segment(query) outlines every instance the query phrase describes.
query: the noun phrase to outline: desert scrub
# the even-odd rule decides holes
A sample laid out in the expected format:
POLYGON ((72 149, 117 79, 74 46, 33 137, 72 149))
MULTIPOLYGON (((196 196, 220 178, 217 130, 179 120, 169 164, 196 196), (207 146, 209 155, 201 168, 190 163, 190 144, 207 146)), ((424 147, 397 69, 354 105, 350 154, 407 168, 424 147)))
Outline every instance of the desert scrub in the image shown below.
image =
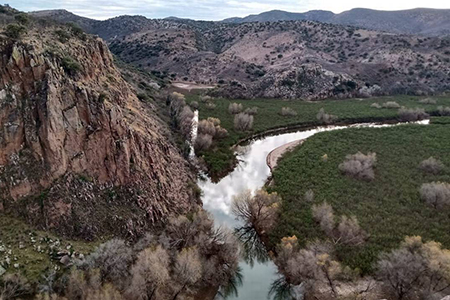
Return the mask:
POLYGON ((226 174, 233 162, 234 157, 231 147, 240 141, 253 135, 262 133, 272 129, 288 127, 299 127, 318 126, 324 124, 316 118, 318 113, 322 107, 327 114, 334 115, 339 117, 338 123, 378 122, 383 121, 399 121, 398 109, 375 109, 371 106, 374 102, 379 106, 390 101, 394 101, 401 106, 415 108, 424 108, 427 113, 438 115, 438 106, 450 107, 450 97, 435 97, 438 104, 422 104, 418 102, 421 98, 408 96, 386 97, 357 100, 353 99, 341 100, 328 100, 313 102, 307 102, 299 100, 263 99, 241 100, 234 100, 218 98, 213 99, 207 96, 189 95, 185 97, 187 103, 198 102, 199 108, 199 119, 205 119, 212 117, 221 119, 221 126, 228 131, 228 135, 208 151, 202 154, 208 166, 213 166, 214 170, 209 169, 209 175, 226 174), (258 111, 254 118, 252 131, 242 132, 234 129, 234 114, 230 113, 229 108, 234 103, 242 105, 243 112, 254 116, 253 111, 258 111), (289 107, 297 113, 297 115, 287 117, 280 114, 283 107, 289 107), (215 105, 214 109, 210 109, 211 104, 215 105), (221 159, 232 159, 227 161, 221 159))
MULTIPOLYGON (((343 263, 353 268, 360 268, 363 273, 372 273, 379 254, 397 248, 406 235, 419 235, 428 241, 432 240, 442 243, 445 248, 450 248, 450 221, 448 217, 449 209, 436 209, 421 198, 420 191, 423 184, 435 182, 450 183, 450 173, 445 169, 437 174, 423 172, 419 167, 421 163, 431 157, 437 157, 447 167, 450 163, 450 130, 449 125, 418 125, 412 124, 386 128, 354 128, 338 131, 318 133, 281 159, 273 173, 274 185, 268 190, 277 192, 283 199, 279 219, 270 236, 270 243, 273 248, 283 237, 294 235, 302 237, 301 244, 318 239, 327 240, 327 234, 320 224, 326 229, 327 220, 318 222, 313 218, 312 206, 322 204, 326 201, 333 209, 335 216, 355 216, 360 227, 367 232, 369 238, 360 246, 337 245, 337 254, 343 263), (376 176, 372 181, 358 180, 342 174, 339 165, 345 160, 347 155, 359 152, 364 153, 376 153, 376 176), (304 194, 309 191, 313 191, 315 197, 309 197, 312 201, 304 201, 304 194), (327 161, 321 158, 327 152, 327 161)), ((330 214, 325 211, 324 215, 330 214)), ((331 230, 336 227, 330 226, 331 230)))

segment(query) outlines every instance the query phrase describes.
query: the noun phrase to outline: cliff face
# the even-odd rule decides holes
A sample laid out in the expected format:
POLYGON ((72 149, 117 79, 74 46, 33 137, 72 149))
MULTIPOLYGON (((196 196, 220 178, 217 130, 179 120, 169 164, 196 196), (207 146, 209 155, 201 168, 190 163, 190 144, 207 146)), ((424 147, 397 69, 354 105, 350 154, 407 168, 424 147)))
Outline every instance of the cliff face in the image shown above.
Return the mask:
POLYGON ((192 207, 189 185, 190 173, 185 161, 170 141, 170 132, 158 118, 149 106, 140 102, 114 66, 110 52, 103 41, 90 37, 73 35, 67 28, 46 28, 31 31, 19 41, 13 41, 5 37, 0 39, 0 139, 0 199, 0 209, 19 213, 36 225, 48 229, 54 229, 67 235, 91 238, 98 234, 112 232, 135 236, 149 224, 155 223, 172 212, 183 213, 192 207), (57 40, 66 30, 71 37, 63 43, 57 40))

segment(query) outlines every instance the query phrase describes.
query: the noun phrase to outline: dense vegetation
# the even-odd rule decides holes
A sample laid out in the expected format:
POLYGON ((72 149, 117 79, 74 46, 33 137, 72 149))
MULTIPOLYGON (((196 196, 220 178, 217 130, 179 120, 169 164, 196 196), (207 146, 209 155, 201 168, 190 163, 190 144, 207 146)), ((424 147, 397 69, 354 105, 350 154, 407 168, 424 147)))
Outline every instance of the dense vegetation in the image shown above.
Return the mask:
POLYGON ((312 207, 327 202, 335 211, 336 221, 339 216, 356 217, 362 229, 366 231, 368 236, 365 242, 357 246, 338 243, 336 249, 338 260, 353 268, 360 268, 363 273, 372 273, 380 253, 396 248, 406 236, 417 235, 423 237, 425 241, 434 241, 442 243, 445 248, 450 247, 450 220, 448 207, 437 209, 425 203, 420 194, 421 186, 428 182, 450 182, 450 158, 448 154, 450 150, 450 131, 448 125, 405 125, 388 128, 357 128, 340 131, 320 133, 311 138, 292 152, 285 155, 279 163, 273 174, 275 184, 269 191, 276 191, 283 199, 279 220, 270 237, 273 246, 279 243, 283 237, 295 235, 303 245, 316 239, 326 239, 326 234, 313 217, 312 207), (345 175, 340 166, 348 156, 359 151, 365 153, 376 153, 376 162, 374 166, 374 179, 368 180, 345 175), (444 167, 438 172, 426 172, 423 165, 430 162, 430 157, 434 157, 444 167), (312 190, 315 197, 308 196, 312 190))
POLYGON ((228 136, 219 140, 207 151, 201 153, 209 169, 211 175, 216 178, 224 174, 232 167, 234 156, 231 147, 242 139, 274 129, 286 127, 302 127, 322 125, 324 121, 317 118, 320 109, 324 108, 326 113, 337 116, 337 123, 350 123, 393 120, 400 120, 397 108, 403 106, 410 108, 422 108, 432 115, 437 114, 439 106, 450 107, 450 97, 435 97, 436 103, 423 103, 423 98, 409 96, 385 97, 372 99, 336 100, 329 100, 317 102, 293 101, 285 101, 277 99, 234 100, 222 99, 210 99, 202 102, 197 95, 191 95, 186 98, 188 103, 196 102, 198 106, 200 119, 206 119, 212 117, 220 119, 222 127, 228 131, 228 136), (245 132, 236 130, 234 124, 235 115, 229 112, 229 106, 233 103, 243 104, 243 110, 258 108, 254 114, 253 130, 245 132), (394 101, 398 104, 396 108, 386 108, 384 104, 394 101), (282 115, 287 108, 297 114, 282 115), (373 103, 379 104, 374 108, 373 103))

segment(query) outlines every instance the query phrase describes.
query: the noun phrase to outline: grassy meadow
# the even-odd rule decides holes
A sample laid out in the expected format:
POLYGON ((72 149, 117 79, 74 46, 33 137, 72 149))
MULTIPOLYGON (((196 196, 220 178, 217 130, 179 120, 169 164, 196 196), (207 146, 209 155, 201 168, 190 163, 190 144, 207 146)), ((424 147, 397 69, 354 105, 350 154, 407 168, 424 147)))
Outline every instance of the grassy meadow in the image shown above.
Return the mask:
POLYGON ((288 126, 311 126, 320 125, 316 118, 318 111, 323 107, 327 113, 338 116, 338 122, 348 123, 393 120, 397 119, 398 109, 378 108, 370 107, 374 103, 382 104, 388 101, 395 101, 401 106, 412 108, 423 108, 430 113, 436 112, 438 106, 450 106, 450 97, 433 97, 437 104, 426 104, 418 102, 425 97, 402 96, 365 99, 331 100, 312 102, 297 100, 267 99, 241 100, 220 99, 220 98, 210 100, 215 106, 214 110, 207 107, 207 103, 202 103, 196 94, 187 95, 187 102, 197 101, 199 105, 199 119, 205 119, 209 117, 220 118, 222 127, 228 130, 229 136, 222 140, 216 142, 211 149, 201 154, 208 166, 211 175, 224 174, 233 164, 234 156, 230 147, 242 139, 271 129, 282 128, 288 126), (258 113, 254 117, 253 130, 248 132, 239 132, 235 130, 233 124, 234 116, 228 112, 228 106, 234 102, 243 104, 244 108, 258 107, 258 113), (290 107, 298 114, 294 116, 284 116, 280 114, 282 107, 290 107))
MULTIPOLYGON (((436 118, 434 125, 403 125, 387 128, 356 128, 337 131, 320 133, 310 138, 301 146, 283 156, 273 174, 274 185, 268 189, 279 193, 283 199, 279 221, 270 237, 272 246, 280 242, 282 237, 296 235, 302 244, 317 239, 325 239, 325 235, 312 217, 311 206, 326 201, 334 208, 336 218, 341 215, 356 216, 361 226, 371 236, 362 246, 337 246, 336 250, 339 260, 354 268, 360 268, 364 274, 371 273, 380 253, 399 246, 406 235, 419 235, 425 239, 441 242, 445 248, 450 248, 450 209, 435 209, 427 205, 420 199, 419 190, 422 184, 435 181, 450 182, 450 125, 443 122, 449 118, 436 118), (375 179, 371 181, 359 180, 343 175, 338 168, 348 154, 353 154, 359 151, 365 153, 374 151, 377 155, 377 164, 375 168, 375 179), (426 174, 418 168, 419 163, 431 156, 440 160, 447 166, 440 175, 426 174), (304 200, 304 193, 311 189, 316 194, 312 203, 304 200), (329 158, 325 161, 321 158, 325 153, 329 158)), ((374 110, 389 116, 393 116, 389 110, 374 110)), ((362 116, 363 112, 359 111, 357 115, 362 116)), ((354 106, 363 107, 361 103, 354 106)))

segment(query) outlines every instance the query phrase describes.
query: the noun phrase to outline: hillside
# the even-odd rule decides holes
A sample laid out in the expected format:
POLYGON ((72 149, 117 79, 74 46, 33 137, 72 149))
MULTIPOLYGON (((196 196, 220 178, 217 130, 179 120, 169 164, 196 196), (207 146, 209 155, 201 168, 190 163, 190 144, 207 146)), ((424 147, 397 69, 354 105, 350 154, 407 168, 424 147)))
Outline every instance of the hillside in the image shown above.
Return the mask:
POLYGON ((115 234, 134 238, 153 225, 163 220, 171 213, 185 213, 198 205, 189 186, 192 177, 186 162, 174 144, 174 138, 168 126, 157 116, 155 103, 139 101, 130 85, 124 81, 116 67, 107 46, 101 39, 84 34, 72 27, 51 25, 46 22, 36 22, 23 28, 21 37, 11 37, 12 30, 16 25, 3 28, 0 37, 0 119, 3 129, 0 134, 0 204, 0 211, 21 216, 39 228, 55 231, 65 236, 92 239, 104 234, 115 234))
POLYGON ((291 20, 309 20, 334 24, 349 25, 360 27, 368 29, 396 33, 425 35, 430 36, 450 35, 450 10, 442 9, 432 9, 420 8, 408 10, 390 11, 383 11, 359 8, 356 8, 351 10, 336 14, 329 11, 310 11, 303 13, 293 13, 282 11, 271 11, 262 13, 258 15, 252 15, 242 18, 232 18, 223 20, 223 22, 232 23, 262 22, 286 21, 291 20))
MULTIPOLYGON (((126 62, 142 68, 158 76, 175 81, 184 81, 219 85, 212 95, 236 98, 300 98, 313 100, 334 97, 340 98, 398 94, 434 94, 449 91, 450 53, 450 38, 429 37, 425 38, 406 35, 399 35, 309 21, 280 21, 276 22, 232 24, 186 20, 151 20, 141 16, 122 16, 96 23, 91 32, 107 40, 111 51, 126 62)), ((78 22, 83 27, 84 20, 78 22)))

